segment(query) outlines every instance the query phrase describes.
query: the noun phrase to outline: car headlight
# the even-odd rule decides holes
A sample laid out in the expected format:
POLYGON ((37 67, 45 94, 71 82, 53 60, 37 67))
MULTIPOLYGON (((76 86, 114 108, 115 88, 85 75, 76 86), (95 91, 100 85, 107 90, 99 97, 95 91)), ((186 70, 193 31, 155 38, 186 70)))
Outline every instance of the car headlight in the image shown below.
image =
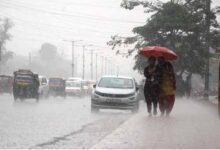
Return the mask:
POLYGON ((134 92, 130 94, 129 93, 129 97, 135 97, 136 93, 134 92))
POLYGON ((93 97, 96 98, 100 98, 98 95, 94 94, 93 97))
POLYGON ((130 97, 129 100, 135 100, 136 97, 134 96, 132 97, 130 97))
POLYGON ((135 100, 136 96, 136 93, 134 92, 130 94, 129 93, 129 98, 127 99, 131 100, 135 100))
POLYGON ((96 90, 93 94, 93 98, 99 98, 101 97, 97 94, 96 90))

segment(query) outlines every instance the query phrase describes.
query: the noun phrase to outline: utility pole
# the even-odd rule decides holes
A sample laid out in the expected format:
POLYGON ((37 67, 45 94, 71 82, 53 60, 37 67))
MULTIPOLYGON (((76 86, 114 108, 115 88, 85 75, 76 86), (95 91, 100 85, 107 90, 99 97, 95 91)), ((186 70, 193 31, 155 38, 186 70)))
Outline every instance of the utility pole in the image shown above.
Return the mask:
POLYGON ((0 63, 2 59, 2 42, 0 40, 0 63))
POLYGON ((71 63, 72 67, 72 77, 76 76, 75 75, 74 68, 75 70, 74 66, 75 68, 74 64, 75 66, 74 61, 74 42, 76 41, 72 41, 72 65, 71 63))
POLYGON ((84 77, 85 71, 85 45, 83 45, 83 67, 82 78, 84 81, 85 75, 84 77))
POLYGON ((105 56, 105 76, 107 73, 107 58, 105 56))
POLYGON ((71 67, 72 65, 71 69, 72 67, 72 73, 71 74, 73 78, 75 76, 75 72, 74 68, 75 70, 74 56, 74 46, 75 42, 83 41, 81 40, 71 40, 73 41, 63 40, 66 41, 73 43, 72 44, 72 62, 71 67))
POLYGON ((204 98, 207 99, 209 98, 209 61, 210 45, 210 14, 211 4, 211 0, 206 0, 206 9, 205 7, 206 11, 205 9, 206 17, 205 19, 206 23, 205 38, 206 42, 205 47, 208 52, 208 57, 206 61, 205 79, 204 94, 204 98))
POLYGON ((0 42, 0 72, 1 74, 2 61, 2 45, 3 45, 1 41, 0 42))
POLYGON ((98 54, 96 52, 96 63, 95 61, 96 65, 96 74, 95 72, 96 76, 96 82, 97 80, 97 67, 98 69, 97 64, 98 54))
POLYGON ((93 80, 93 50, 91 50, 91 65, 90 63, 91 67, 91 80, 93 80))
POLYGON ((85 50, 86 46, 92 46, 92 44, 88 44, 90 45, 83 45, 83 59, 82 57, 83 61, 83 65, 82 68, 83 66, 82 74, 82 78, 84 81, 85 75, 85 50))
POLYGON ((29 65, 31 68, 32 57, 31 56, 31 52, 29 52, 29 65))
POLYGON ((103 71, 104 63, 104 56, 101 56, 102 59, 101 62, 102 60, 101 65, 101 75, 103 75, 103 71))

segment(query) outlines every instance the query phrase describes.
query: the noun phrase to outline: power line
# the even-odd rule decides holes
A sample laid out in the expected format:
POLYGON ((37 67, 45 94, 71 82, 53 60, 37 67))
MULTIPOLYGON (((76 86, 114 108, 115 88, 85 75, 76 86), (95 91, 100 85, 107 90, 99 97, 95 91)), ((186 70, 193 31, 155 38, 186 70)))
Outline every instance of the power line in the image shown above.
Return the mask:
MULTIPOLYGON (((70 32, 76 34, 76 33, 79 34, 76 31, 71 29, 72 28, 67 28, 59 26, 52 25, 48 24, 44 24, 38 23, 28 22, 24 20, 7 15, 11 18, 13 18, 12 20, 14 19, 22 23, 24 23, 24 25, 27 25, 27 23, 31 25, 31 26, 28 27, 32 27, 31 28, 39 31, 43 31, 47 32, 48 30, 49 29, 50 31, 52 26, 53 29, 54 28, 61 30, 63 32, 69 33, 70 32), (48 29, 44 29, 41 28, 40 30, 39 25, 47 27, 48 29)), ((110 36, 97 35, 97 34, 94 36, 97 38, 101 38, 101 39, 105 38, 110 39, 110 36)), ((89 31, 87 33, 97 33, 101 34, 103 33, 95 30, 89 30, 85 29, 85 31, 89 31)), ((81 34, 82 36, 82 33, 81 34)))
MULTIPOLYGON (((22 22, 26 23, 39 27, 39 25, 42 26, 44 26, 48 28, 52 28, 51 27, 59 29, 63 31, 65 30, 65 31, 69 32, 73 32, 75 31, 76 34, 76 30, 72 30, 74 29, 72 28, 70 28, 62 26, 51 24, 41 23, 40 21, 40 23, 28 21, 18 18, 15 17, 7 14, 8 15, 4 15, 5 17, 9 17, 19 21, 22 22)), ((103 32, 107 33, 111 35, 116 34, 114 33, 109 33, 105 31, 101 32, 99 31, 101 30, 97 30, 86 28, 82 28, 82 30, 86 31, 85 30, 90 32, 103 34, 103 32)), ((106 37, 108 36, 102 36, 102 38, 110 38, 110 36, 106 37)))
POLYGON ((113 19, 102 18, 94 16, 86 15, 80 15, 72 14, 64 13, 56 11, 50 11, 42 9, 40 9, 32 7, 28 7, 24 5, 10 3, 9 4, 7 0, 6 2, 2 2, 5 4, 2 6, 11 7, 13 4, 13 6, 27 9, 33 11, 37 11, 39 13, 45 13, 53 15, 64 16, 76 18, 91 20, 101 21, 102 23, 102 21, 113 22, 113 21, 121 23, 130 23, 135 24, 133 23, 139 24, 144 22, 131 21, 127 20, 113 19))
MULTIPOLYGON (((70 1, 72 2, 68 2, 66 3, 62 2, 63 5, 67 5, 68 6, 72 5, 77 6, 75 5, 79 6, 83 6, 83 7, 87 6, 91 7, 104 8, 110 8, 108 9, 117 8, 119 7, 115 7, 110 5, 97 5, 85 3, 78 3, 74 2, 70 1)), ((52 1, 48 2, 50 1, 47 1, 48 4, 58 4, 57 2, 52 1)), ((30 4, 34 4, 32 3, 27 3, 30 4)), ((59 5, 60 4, 62 3, 59 3, 59 5)))

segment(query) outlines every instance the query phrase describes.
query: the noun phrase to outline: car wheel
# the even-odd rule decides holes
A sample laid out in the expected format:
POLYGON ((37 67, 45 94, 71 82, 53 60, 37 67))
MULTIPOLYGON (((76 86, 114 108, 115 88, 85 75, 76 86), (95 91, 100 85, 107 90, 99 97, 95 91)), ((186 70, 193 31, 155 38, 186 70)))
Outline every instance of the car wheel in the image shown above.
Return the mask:
POLYGON ((14 101, 17 101, 18 98, 15 96, 14 97, 14 101))
POLYGON ((98 113, 99 112, 99 108, 91 106, 91 112, 94 113, 98 113))
POLYGON ((36 101, 39 102, 39 94, 37 94, 36 97, 36 101))
POLYGON ((139 104, 137 103, 131 111, 133 112, 131 113, 137 113, 139 109, 139 104))

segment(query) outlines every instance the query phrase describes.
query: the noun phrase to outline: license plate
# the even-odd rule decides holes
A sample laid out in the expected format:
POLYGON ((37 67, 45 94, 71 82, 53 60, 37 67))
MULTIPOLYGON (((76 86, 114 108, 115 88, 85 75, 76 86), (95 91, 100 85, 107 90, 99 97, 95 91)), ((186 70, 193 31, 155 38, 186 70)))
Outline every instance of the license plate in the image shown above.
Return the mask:
POLYGON ((112 103, 121 102, 121 100, 117 99, 106 99, 106 102, 112 103))

